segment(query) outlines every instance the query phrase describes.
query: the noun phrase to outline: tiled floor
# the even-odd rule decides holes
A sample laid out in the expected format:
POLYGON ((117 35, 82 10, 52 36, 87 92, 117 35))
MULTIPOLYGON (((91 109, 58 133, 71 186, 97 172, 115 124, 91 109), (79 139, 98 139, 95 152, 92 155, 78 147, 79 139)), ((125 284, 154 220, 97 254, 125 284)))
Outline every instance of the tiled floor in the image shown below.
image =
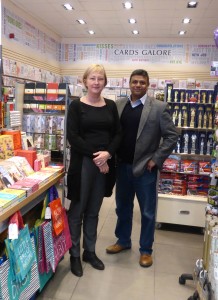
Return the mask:
POLYGON ((103 260, 105 267, 105 271, 99 271, 92 268, 89 264, 83 263, 84 273, 83 277, 79 278, 74 276, 70 271, 69 255, 67 254, 64 259, 59 265, 57 271, 37 299, 78 300, 125 300, 129 299, 144 300, 186 300, 194 293, 195 289, 194 282, 187 280, 185 285, 180 285, 177 280, 182 273, 192 273, 196 259, 202 257, 203 245, 203 237, 200 233, 194 234, 168 230, 156 230, 155 237, 154 252, 153 256, 154 260, 154 264, 149 268, 141 268, 138 263, 139 257, 138 246, 140 223, 140 216, 138 206, 136 201, 134 213, 134 224, 132 236, 132 240, 133 246, 131 250, 115 255, 107 255, 104 248, 115 242, 114 230, 116 219, 114 197, 111 198, 105 198, 101 209, 98 230, 98 237, 96 253, 103 260))

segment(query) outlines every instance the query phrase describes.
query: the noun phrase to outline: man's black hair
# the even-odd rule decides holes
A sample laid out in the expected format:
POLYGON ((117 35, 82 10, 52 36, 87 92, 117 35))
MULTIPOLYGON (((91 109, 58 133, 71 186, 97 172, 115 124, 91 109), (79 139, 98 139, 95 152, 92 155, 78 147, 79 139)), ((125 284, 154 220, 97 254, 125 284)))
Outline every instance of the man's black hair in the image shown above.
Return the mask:
POLYGON ((149 77, 148 72, 143 69, 137 69, 135 70, 131 73, 129 82, 131 82, 131 78, 136 75, 145 77, 146 79, 147 77, 148 83, 149 85, 149 77))

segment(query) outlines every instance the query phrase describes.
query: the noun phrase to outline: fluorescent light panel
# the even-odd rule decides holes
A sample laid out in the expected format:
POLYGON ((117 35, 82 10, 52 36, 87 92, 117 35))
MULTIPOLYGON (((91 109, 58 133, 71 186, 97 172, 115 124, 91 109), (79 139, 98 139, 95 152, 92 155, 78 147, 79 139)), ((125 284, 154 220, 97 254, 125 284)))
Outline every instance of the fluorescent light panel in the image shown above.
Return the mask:
POLYGON ((136 22, 137 21, 133 18, 131 18, 128 20, 130 24, 135 24, 136 22))
POLYGON ((179 35, 185 35, 186 33, 186 31, 179 31, 179 33, 178 31, 179 35))
POLYGON ((187 5, 187 8, 196 8, 198 3, 197 1, 189 1, 187 5))
POLYGON ((135 35, 139 34, 139 31, 138 30, 134 30, 131 32, 135 35))
POLYGON ((78 23, 84 25, 82 24, 86 24, 86 22, 84 20, 80 19, 77 20, 78 23))
POLYGON ((191 22, 191 19, 187 18, 184 18, 182 22, 185 24, 187 24, 191 22))
POLYGON ((63 5, 66 10, 73 10, 73 7, 68 3, 66 3, 63 5))
POLYGON ((87 32, 91 35, 95 34, 96 33, 92 30, 90 30, 87 32))
POLYGON ((123 3, 123 5, 125 9, 129 9, 133 8, 133 6, 131 2, 127 1, 128 2, 123 3))

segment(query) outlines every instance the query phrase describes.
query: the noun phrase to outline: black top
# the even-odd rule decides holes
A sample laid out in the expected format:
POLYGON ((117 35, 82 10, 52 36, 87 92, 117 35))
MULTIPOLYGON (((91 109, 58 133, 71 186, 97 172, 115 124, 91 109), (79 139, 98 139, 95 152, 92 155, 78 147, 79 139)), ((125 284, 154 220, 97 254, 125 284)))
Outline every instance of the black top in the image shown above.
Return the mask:
MULTIPOLYGON (((95 107, 86 104, 77 99, 72 101, 69 107, 67 119, 67 138, 71 146, 71 157, 67 180, 68 190, 68 199, 78 201, 80 196, 81 170, 83 157, 86 156, 93 158, 93 153, 102 150, 108 151, 112 155, 114 155, 119 146, 121 139, 121 128, 117 108, 115 102, 104 98, 106 105, 102 107, 95 107)), ((115 161, 112 159, 108 160, 109 170, 112 170, 112 166, 109 166, 115 161)))
POLYGON ((120 161, 131 164, 133 163, 135 148, 137 134, 141 115, 143 107, 143 103, 133 108, 131 105, 130 101, 128 101, 122 113, 120 120, 123 134, 122 141, 120 147, 118 151, 118 157, 120 161))
POLYGON ((97 107, 86 104, 81 101, 81 127, 83 134, 84 140, 92 146, 95 152, 103 150, 106 150, 110 142, 110 131, 113 126, 113 116, 108 109, 107 105, 101 107, 97 107))

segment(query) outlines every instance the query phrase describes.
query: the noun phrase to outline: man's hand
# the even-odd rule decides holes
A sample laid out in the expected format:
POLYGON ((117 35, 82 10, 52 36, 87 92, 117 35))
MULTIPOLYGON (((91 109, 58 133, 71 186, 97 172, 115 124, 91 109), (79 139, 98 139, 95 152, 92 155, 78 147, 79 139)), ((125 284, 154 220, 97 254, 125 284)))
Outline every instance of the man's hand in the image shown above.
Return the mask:
POLYGON ((151 172, 152 168, 153 168, 157 165, 156 164, 152 159, 148 161, 147 166, 147 170, 151 172))

